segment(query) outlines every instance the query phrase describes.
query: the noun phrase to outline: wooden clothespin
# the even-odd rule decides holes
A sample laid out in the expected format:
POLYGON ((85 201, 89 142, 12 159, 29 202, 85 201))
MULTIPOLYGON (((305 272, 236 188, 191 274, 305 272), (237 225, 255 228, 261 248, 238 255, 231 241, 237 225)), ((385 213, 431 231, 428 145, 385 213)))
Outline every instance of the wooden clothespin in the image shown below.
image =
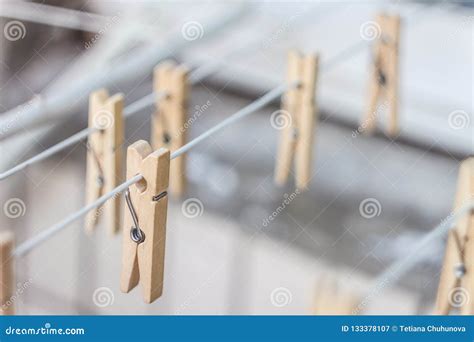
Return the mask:
MULTIPOLYGON (((439 283, 436 306, 436 314, 448 315, 453 308, 458 308, 461 314, 470 315, 474 315, 474 211, 471 212, 459 219, 455 227, 449 231, 443 264, 439 283)), ((458 179, 458 185, 454 208, 455 211, 469 204, 474 198, 474 156, 465 160, 461 164, 458 179)))
POLYGON ((388 134, 394 137, 398 132, 398 104, 399 100, 398 96, 399 78, 399 50, 400 28, 400 16, 396 15, 378 14, 376 20, 378 30, 380 27, 379 37, 377 38, 373 47, 373 61, 369 85, 369 94, 368 107, 363 121, 361 124, 364 133, 372 133, 375 129, 378 113, 386 109, 389 115, 388 134), (384 100, 380 106, 378 103, 384 100))
POLYGON ((138 174, 142 175, 143 179, 130 187, 129 191, 126 195, 128 209, 125 213, 123 235, 123 252, 121 282, 121 292, 129 293, 140 281, 143 289, 143 298, 146 303, 151 303, 162 295, 163 285, 166 227, 168 199, 167 192, 169 180, 170 160, 170 151, 162 147, 153 153, 151 146, 145 141, 141 140, 130 146, 127 152, 127 179, 131 178, 138 174))
MULTIPOLYGON (((156 102, 156 111, 153 116, 151 137, 153 149, 157 149, 163 147, 175 151, 186 143, 187 129, 186 121, 187 117, 188 83, 188 68, 182 65, 178 65, 171 61, 165 61, 157 66, 154 71, 154 92, 167 94, 163 97, 160 97, 156 102)), ((174 196, 179 197, 183 195, 186 187, 186 179, 185 175, 186 167, 185 162, 186 158, 185 153, 179 157, 175 159, 171 165, 170 188, 170 193, 174 196)))
MULTIPOLYGON (((89 135, 88 142, 87 168, 86 183, 86 204, 90 204, 103 194, 109 192, 121 183, 122 177, 122 147, 124 139, 124 132, 123 117, 122 113, 124 100, 122 94, 117 94, 110 97, 105 89, 101 89, 91 94, 89 101, 89 128, 97 130, 89 135)), ((92 233, 95 228, 102 213, 105 209, 106 222, 108 233, 113 234, 117 233, 120 225, 120 219, 121 201, 120 196, 116 196, 108 201, 102 208, 98 208, 89 212, 86 216, 85 221, 85 228, 87 233, 92 233)))
POLYGON ((14 290, 14 260, 12 255, 14 244, 14 235, 9 231, 4 231, 0 233, 0 298, 1 302, 0 315, 14 315, 14 305, 12 297, 14 290))
POLYGON ((281 115, 285 115, 288 124, 282 127, 275 169, 275 182, 279 185, 284 185, 287 181, 293 160, 295 164, 295 176, 297 188, 304 190, 308 187, 311 177, 312 156, 315 125, 317 121, 317 109, 315 101, 316 84, 319 59, 318 55, 308 55, 304 56, 295 51, 290 51, 288 58, 288 64, 287 81, 290 86, 296 82, 299 83, 298 87, 292 87, 285 93, 282 99, 282 108, 281 115))
POLYGON ((361 299, 346 290, 344 291, 339 288, 336 279, 324 279, 318 283, 315 301, 314 312, 315 315, 352 315, 361 299))

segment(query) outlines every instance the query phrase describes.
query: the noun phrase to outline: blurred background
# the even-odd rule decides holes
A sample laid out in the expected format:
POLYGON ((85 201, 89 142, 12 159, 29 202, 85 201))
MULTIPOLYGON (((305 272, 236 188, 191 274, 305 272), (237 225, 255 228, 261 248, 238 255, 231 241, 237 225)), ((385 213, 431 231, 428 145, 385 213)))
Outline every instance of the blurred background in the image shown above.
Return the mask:
MULTIPOLYGON (((279 107, 278 101, 196 146, 188 155, 188 190, 183 198, 173 198, 169 204, 164 295, 151 305, 143 304, 140 287, 128 294, 120 293, 121 235, 111 238, 100 224, 93 236, 85 235, 81 219, 16 261, 16 312, 24 314, 312 314, 322 307, 320 296, 362 299, 382 270, 411 251, 417 242, 452 212, 459 162, 473 153, 473 15, 472 2, 350 1, 329 2, 323 1, 288 2, 274 1, 231 2, 215 1, 2 1, 0 5, 0 168, 1 172, 87 127, 87 103, 90 92, 104 86, 112 93, 123 92, 126 105, 152 92, 152 68, 167 57, 194 67, 213 66, 213 73, 192 87, 188 114, 197 118, 188 130, 189 138, 195 137, 284 81, 289 48, 321 54, 317 94, 320 116, 315 133, 313 176, 309 191, 297 193, 292 179, 283 189, 272 183, 278 135, 269 118, 279 107), (400 14, 402 21, 400 45, 400 133, 394 140, 383 133, 387 123, 385 112, 380 114, 378 132, 370 137, 358 133, 358 126, 367 104, 372 37, 366 30, 378 12, 400 14), (375 212, 363 212, 368 202, 375 212)), ((85 140, 0 182, 0 227, 14 231, 17 242, 26 241, 84 205, 86 145, 85 140), (20 212, 13 215, 4 208, 11 198, 22 204, 20 212)), ((439 240, 422 252, 416 267, 369 300, 359 314, 415 314, 432 313, 446 240, 439 240)), ((151 106, 126 122, 127 143, 149 138, 151 106)))

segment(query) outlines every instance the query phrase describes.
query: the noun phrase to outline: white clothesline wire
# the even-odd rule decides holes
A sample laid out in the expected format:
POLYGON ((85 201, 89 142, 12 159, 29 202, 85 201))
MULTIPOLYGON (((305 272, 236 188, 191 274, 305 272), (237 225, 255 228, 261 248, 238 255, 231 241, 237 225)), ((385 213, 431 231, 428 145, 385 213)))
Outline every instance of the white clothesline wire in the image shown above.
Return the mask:
MULTIPOLYGON (((85 139, 90 135, 100 130, 98 128, 92 127, 88 127, 43 151, 21 163, 11 168, 0 174, 0 181, 5 179, 30 166, 44 160, 57 153, 85 139)), ((138 113, 142 110, 152 105, 166 94, 158 92, 153 92, 132 103, 124 108, 123 113, 124 118, 126 119, 138 113)), ((217 70, 220 65, 214 62, 211 62, 195 69, 189 76, 190 84, 194 85, 201 81, 217 70)), ((224 58, 230 58, 235 53, 241 53, 240 48, 227 54, 224 58)))
MULTIPOLYGON (((5 179, 22 170, 49 157, 86 138, 91 134, 99 130, 98 128, 94 128, 88 127, 68 138, 34 156, 27 160, 0 174, 0 181, 5 179)), ((124 117, 127 118, 137 113, 141 110, 151 105, 165 94, 155 93, 150 93, 124 108, 124 117)), ((201 81, 215 71, 220 66, 220 62, 212 62, 206 64, 192 72, 189 78, 191 84, 195 84, 201 81)), ((359 51, 361 44, 356 44, 357 49, 350 48, 337 55, 324 65, 334 66, 333 60, 338 63, 341 63, 344 59, 340 57, 348 58, 359 51), (351 54, 347 53, 349 49, 352 53, 351 54)), ((240 50, 235 50, 236 54, 240 53, 240 50)), ((363 46, 367 45, 366 44, 365 40, 363 46)), ((229 58, 230 54, 225 57, 229 58)), ((256 45, 249 45, 253 47, 256 45)), ((321 70, 325 70, 323 67, 321 70)))
MULTIPOLYGON (((85 215, 87 212, 104 204, 107 200, 124 191, 129 187, 142 179, 143 175, 137 175, 121 184, 113 190, 102 196, 92 203, 82 208, 78 211, 70 215, 61 221, 21 244, 14 250, 13 255, 18 257, 26 254, 38 245, 45 241, 52 236, 65 228, 71 223, 85 215)), ((297 86, 297 84, 285 84, 274 89, 258 99, 252 102, 215 126, 211 128, 170 154, 170 159, 172 160, 185 153, 198 144, 220 130, 245 117, 255 112, 278 98, 287 90, 297 86)))
POLYGON ((417 263, 422 256, 421 250, 428 246, 435 240, 444 236, 445 233, 455 226, 456 223, 467 214, 471 213, 474 209, 474 201, 470 201, 470 202, 451 214, 438 225, 423 237, 412 249, 407 255, 391 264, 387 269, 377 276, 374 281, 372 286, 366 291, 362 301, 356 309, 359 313, 372 299, 390 286, 393 285, 417 263))
POLYGON ((219 33, 231 23, 249 13, 248 6, 238 5, 222 11, 215 18, 201 22, 207 33, 198 40, 184 40, 181 30, 176 30, 167 35, 163 43, 155 43, 146 46, 131 54, 118 64, 108 64, 99 70, 81 75, 80 79, 71 80, 70 85, 50 92, 42 93, 38 102, 23 104, 0 114, 0 140, 6 139, 23 130, 53 122, 63 117, 65 112, 69 112, 79 107, 78 94, 88 94, 96 89, 144 76, 161 60, 177 54, 187 47, 208 39, 219 33))
MULTIPOLYGON (((281 85, 257 100, 253 102, 216 126, 212 128, 175 151, 171 155, 171 159, 173 159, 190 149, 200 142, 224 127, 233 122, 254 112, 260 108, 281 96, 288 87, 288 85, 281 85)), ((57 224, 53 226, 37 236, 19 246, 15 251, 16 254, 23 255, 36 246, 45 240, 56 232, 61 230, 77 219, 81 217, 90 210, 101 205, 116 194, 123 191, 128 187, 123 187, 124 184, 128 184, 129 180, 111 192, 103 196, 96 201, 76 212, 57 224)), ((332 60, 336 60, 338 64, 344 60, 341 56, 346 58, 359 51, 361 46, 365 46, 367 42, 363 41, 363 45, 359 42, 354 46, 350 47, 330 60, 326 65, 333 66, 332 60), (350 55, 347 51, 351 51, 350 55)), ((140 100, 147 98, 144 104, 148 101, 153 102, 153 93, 140 100)), ((410 16, 418 12, 418 10, 410 13, 410 16)), ((131 184, 133 184, 141 179, 140 177, 131 184)))
POLYGON ((99 14, 71 9, 50 5, 21 1, 13 2, 4 5, 0 13, 0 17, 4 17, 47 25, 96 33, 104 29, 113 18, 99 14))

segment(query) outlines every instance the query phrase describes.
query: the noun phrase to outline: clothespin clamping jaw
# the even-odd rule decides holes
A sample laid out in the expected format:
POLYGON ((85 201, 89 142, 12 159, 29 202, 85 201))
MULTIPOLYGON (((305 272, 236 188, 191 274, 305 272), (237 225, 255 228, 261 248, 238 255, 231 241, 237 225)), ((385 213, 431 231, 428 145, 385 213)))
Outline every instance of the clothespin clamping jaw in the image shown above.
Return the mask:
POLYGON ((359 298, 346 290, 340 290, 338 282, 335 278, 327 278, 321 280, 318 284, 315 300, 315 305, 313 311, 315 315, 353 315, 357 306, 360 301, 359 298))
POLYGON ((399 72, 399 50, 400 28, 400 16, 396 15, 379 14, 376 19, 377 30, 378 36, 373 46, 373 58, 371 74, 369 84, 369 92, 368 107, 362 122, 361 126, 364 133, 372 133, 375 129, 377 117, 382 112, 387 111, 389 116, 388 134, 393 137, 398 133, 398 104, 399 100, 398 96, 399 72))
POLYGON ((139 174, 143 176, 142 180, 132 185, 126 195, 127 207, 125 211, 123 235, 123 252, 121 282, 121 291, 127 293, 140 283, 143 289, 143 298, 146 303, 151 303, 162 295, 163 286, 165 246, 168 198, 167 193, 169 180, 170 160, 170 151, 162 147, 154 152, 147 142, 142 140, 135 143, 128 148, 127 155, 127 180, 139 174))
MULTIPOLYGON (((442 270, 439 283, 436 306, 436 314, 447 315, 454 309, 459 309, 460 313, 466 315, 474 315, 474 211, 472 211, 459 219, 455 227, 449 231, 442 270)), ((474 201, 474 156, 461 162, 458 181, 458 186, 454 208, 454 212, 474 201)))
MULTIPOLYGON (((124 136, 123 113, 122 115, 124 99, 122 94, 117 94, 110 97, 105 89, 101 89, 92 93, 89 100, 89 128, 96 131, 90 133, 87 144, 88 151, 87 158, 86 183, 86 204, 90 204, 102 195, 114 189, 122 181, 122 148, 124 136)), ((95 228, 103 211, 106 218, 107 231, 111 234, 117 233, 120 225, 120 213, 121 207, 120 196, 116 196, 108 201, 104 206, 91 211, 86 215, 85 222, 85 228, 87 233, 92 233, 95 228)))
MULTIPOLYGON (((188 97, 188 68, 182 65, 178 65, 171 61, 165 61, 157 66, 154 71, 154 89, 155 93, 159 94, 156 103, 156 111, 153 116, 152 121, 152 145, 154 149, 163 147, 173 151, 178 149, 186 143, 187 131, 186 116, 188 97)), ((186 187, 186 179, 185 175, 186 167, 186 156, 183 154, 174 160, 171 166, 170 189, 170 193, 174 196, 179 197, 183 195, 186 187)))
POLYGON ((282 99, 282 109, 279 114, 285 116, 281 121, 286 123, 281 127, 281 132, 276 163, 275 170, 275 182, 279 185, 283 185, 287 182, 293 160, 295 165, 295 176, 297 188, 302 190, 308 187, 311 177, 311 172, 315 124, 317 121, 317 107, 315 101, 315 97, 318 65, 319 57, 316 55, 308 55, 304 56, 295 51, 290 51, 288 58, 288 68, 287 81, 290 88, 284 95, 282 99))

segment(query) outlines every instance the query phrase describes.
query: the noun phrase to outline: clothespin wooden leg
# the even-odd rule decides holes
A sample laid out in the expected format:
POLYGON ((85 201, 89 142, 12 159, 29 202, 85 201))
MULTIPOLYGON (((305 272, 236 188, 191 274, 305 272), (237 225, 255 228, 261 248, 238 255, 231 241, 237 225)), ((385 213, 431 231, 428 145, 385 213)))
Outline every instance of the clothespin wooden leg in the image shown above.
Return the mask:
MULTIPOLYGON (((300 98, 299 90, 296 88, 291 88, 286 92, 282 98, 282 115, 287 115, 290 122, 281 129, 279 144, 275 169, 275 181, 277 185, 282 186, 287 182, 290 172, 293 159, 293 152, 295 147, 297 130, 296 121, 300 98)), ((287 82, 289 85, 302 80, 299 79, 301 72, 300 57, 298 52, 291 50, 288 55, 288 61, 287 82)))
MULTIPOLYGON (((107 113, 112 114, 112 122, 109 127, 105 128, 104 133, 104 188, 104 193, 110 192, 121 183, 123 176, 122 177, 123 148, 124 136, 123 109, 124 99, 122 94, 116 94, 107 100, 104 107, 107 113)), ((107 230, 111 235, 116 234, 119 230, 121 219, 121 196, 115 196, 104 204, 107 226, 107 230)))
POLYGON ((275 184, 282 185, 286 183, 291 169, 291 165, 294 160, 295 166, 295 174, 296 184, 299 189, 306 189, 311 178, 311 171, 314 135, 316 110, 315 97, 318 61, 318 57, 314 55, 302 56, 297 51, 291 51, 288 56, 288 69, 287 82, 291 85, 298 81, 299 86, 288 90, 283 97, 282 102, 282 109, 283 115, 287 116, 288 124, 282 127, 278 149, 275 170, 275 184))
POLYGON ((361 125, 363 128, 364 133, 372 133, 375 129, 377 117, 382 110, 387 108, 389 116, 388 129, 388 135, 395 136, 398 132, 398 84, 399 72, 398 68, 400 20, 400 16, 391 16, 383 14, 379 14, 376 19, 377 25, 380 27, 379 38, 375 41, 373 49, 373 61, 369 83, 368 106, 361 125), (383 100, 385 100, 383 108, 378 108, 378 104, 383 100))
POLYGON ((315 128, 316 116, 317 111, 315 103, 316 84, 318 64, 318 57, 315 55, 310 55, 302 58, 302 70, 301 74, 302 82, 300 110, 298 122, 298 132, 295 161, 296 185, 298 189, 307 189, 312 176, 313 145, 315 128))
MULTIPOLYGON (((459 222, 459 226, 465 233, 464 260, 464 264, 466 273, 461 280, 461 286, 466 291, 469 296, 469 300, 461 307, 461 314, 466 315, 474 315, 474 252, 474 210, 471 210, 471 212, 463 217, 459 222)), ((463 180, 461 184, 464 190, 458 190, 463 192, 462 196, 464 200, 460 203, 456 203, 458 207, 466 205, 474 200, 474 156, 464 160, 461 166, 460 175, 463 180)))
MULTIPOLYGON (((86 199, 86 205, 91 203, 99 197, 103 186, 104 179, 100 164, 102 157, 103 146, 102 131, 98 131, 89 135, 87 143, 88 147, 86 171, 86 189, 85 193, 86 199)), ((100 122, 99 118, 101 108, 108 97, 108 93, 105 89, 101 89, 92 93, 89 98, 89 128, 97 128, 97 126, 100 122)), ((98 208, 89 211, 85 217, 85 229, 88 234, 92 233, 97 223, 100 212, 98 208)))
MULTIPOLYGON (((153 118, 152 137, 152 145, 155 149, 162 147, 175 151, 185 144, 186 140, 186 118, 188 94, 188 77, 189 69, 183 66, 178 66, 174 63, 170 61, 166 61, 157 66, 154 73, 154 88, 155 92, 167 93, 167 97, 159 99, 156 104, 157 110, 153 118)), ((175 159, 171 165, 170 190, 172 195, 178 197, 183 195, 186 186, 185 167, 185 153, 179 157, 175 159)))
POLYGON ((154 152, 149 144, 144 141, 139 141, 128 147, 127 158, 127 177, 131 178, 137 174, 143 175, 143 180, 130 187, 130 199, 138 220, 138 227, 136 227, 131 213, 127 209, 124 220, 122 272, 121 277, 121 290, 127 293, 140 283, 143 289, 143 298, 146 303, 150 303, 161 296, 163 288, 167 209, 168 201, 167 191, 169 180, 170 158, 169 150, 162 148, 154 152), (132 241, 130 230, 134 228, 140 229, 145 239, 141 242, 132 241))
POLYGON ((1 315, 14 315, 14 304, 12 299, 14 288, 14 260, 12 254, 14 243, 14 238, 12 233, 8 231, 0 232, 0 288, 1 310, 1 315))
POLYGON ((373 69, 372 74, 370 78, 369 102, 367 110, 362 123, 360 124, 363 129, 363 133, 370 134, 374 132, 376 126, 376 122, 378 110, 377 107, 379 100, 381 89, 379 83, 379 79, 377 75, 377 67, 374 66, 373 69))
MULTIPOLYGON (((87 169, 86 174, 86 204, 89 204, 98 198, 103 193, 110 191, 120 183, 122 178, 122 149, 124 132, 123 117, 123 95, 119 94, 109 97, 106 89, 102 89, 91 94, 89 107, 89 128, 95 130, 89 135, 88 142, 87 169)), ((107 229, 110 234, 116 233, 120 224, 120 217, 121 201, 120 196, 116 196, 108 201, 104 206, 107 229)), ((92 233, 97 224, 102 212, 102 208, 97 208, 87 214, 85 220, 86 233, 92 233)))
POLYGON ((387 75, 388 81, 386 91, 389 104, 389 119, 388 134, 393 137, 397 135, 399 130, 398 105, 399 107, 399 48, 400 26, 400 16, 391 16, 387 25, 389 28, 389 40, 386 45, 387 75))
POLYGON ((449 231, 446 249, 443 264, 443 268, 441 273, 436 304, 436 313, 440 315, 448 315, 451 309, 451 305, 449 300, 450 296, 450 292, 460 284, 460 280, 455 273, 455 268, 458 264, 459 268, 463 263, 463 258, 461 245, 458 239, 458 237, 455 231, 449 231))
MULTIPOLYGON (((474 268, 473 260, 474 256, 474 212, 472 211, 457 221, 456 226, 449 232, 443 264, 439 283, 436 306, 435 310, 437 314, 449 314, 453 306, 460 309, 461 314, 471 315, 474 314, 474 268)), ((474 199, 474 156, 462 162, 459 173, 457 191, 454 209, 456 211, 468 204, 474 199)))

